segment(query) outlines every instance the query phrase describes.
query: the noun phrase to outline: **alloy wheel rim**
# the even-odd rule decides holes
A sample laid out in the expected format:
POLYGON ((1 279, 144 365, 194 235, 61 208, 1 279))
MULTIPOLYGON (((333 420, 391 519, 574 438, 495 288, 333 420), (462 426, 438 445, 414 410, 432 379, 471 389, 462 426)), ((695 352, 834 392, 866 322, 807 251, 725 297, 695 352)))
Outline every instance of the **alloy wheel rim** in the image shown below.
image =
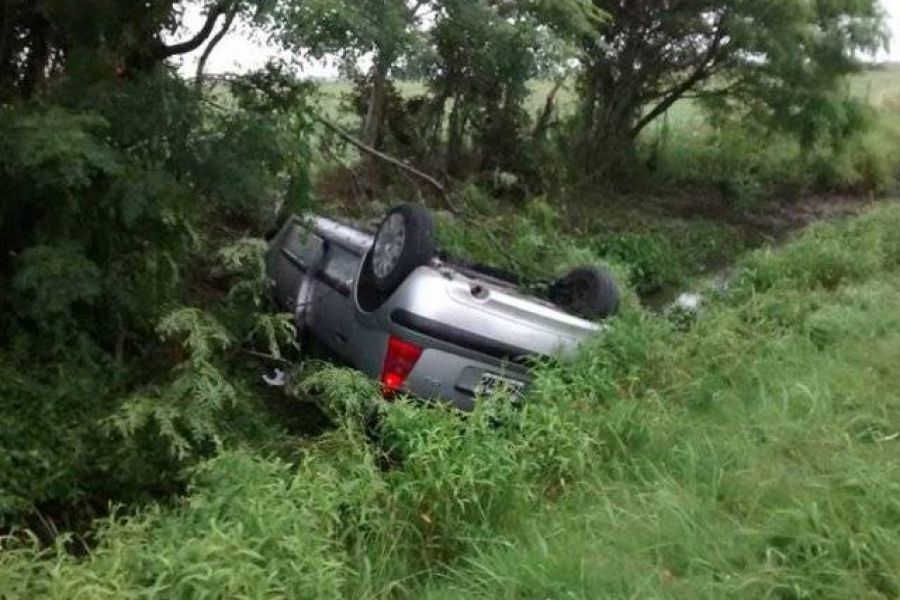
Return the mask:
POLYGON ((392 214, 385 222, 379 230, 375 244, 373 259, 373 269, 377 278, 384 279, 394 270, 400 258, 406 239, 406 234, 404 220, 401 214, 392 214))

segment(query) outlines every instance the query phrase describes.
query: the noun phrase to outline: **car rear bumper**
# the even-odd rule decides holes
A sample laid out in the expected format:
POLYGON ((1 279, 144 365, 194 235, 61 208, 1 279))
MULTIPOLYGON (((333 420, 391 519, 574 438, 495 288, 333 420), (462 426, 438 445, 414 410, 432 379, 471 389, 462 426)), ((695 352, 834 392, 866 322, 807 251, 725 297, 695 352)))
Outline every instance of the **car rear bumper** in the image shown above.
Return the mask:
POLYGON ((450 402, 460 410, 469 411, 474 409, 479 386, 484 375, 488 375, 511 380, 518 383, 524 387, 528 382, 528 372, 519 367, 475 360, 455 353, 429 347, 424 352, 406 382, 406 389, 412 394, 425 399, 450 402))

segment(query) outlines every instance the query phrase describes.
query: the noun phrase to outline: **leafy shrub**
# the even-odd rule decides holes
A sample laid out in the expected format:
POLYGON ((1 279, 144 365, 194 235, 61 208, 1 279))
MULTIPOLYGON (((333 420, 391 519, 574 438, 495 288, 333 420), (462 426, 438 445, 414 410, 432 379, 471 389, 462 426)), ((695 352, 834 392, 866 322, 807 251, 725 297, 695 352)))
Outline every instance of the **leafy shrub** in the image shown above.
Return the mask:
POLYGON ((281 86, 272 75, 235 81, 234 105, 223 109, 203 99, 167 68, 149 69, 112 79, 74 71, 31 101, 7 102, 0 110, 0 278, 0 336, 3 340, 4 416, 17 420, 16 409, 29 419, 12 427, 1 443, 12 459, 3 475, 2 526, 51 507, 51 520, 81 519, 104 512, 109 501, 143 501, 177 492, 184 478, 181 467, 222 447, 222 439, 278 438, 283 432, 268 421, 253 385, 243 376, 244 363, 224 347, 256 346, 278 356, 294 332, 285 316, 272 316, 262 304, 262 241, 246 242, 242 248, 222 255, 220 272, 200 275, 201 268, 216 260, 216 250, 238 238, 263 231, 278 205, 304 203, 308 122, 297 115, 303 112, 304 86, 281 86), (176 310, 199 299, 205 311, 176 310), (188 350, 174 348, 172 338, 188 339, 188 350), (230 297, 216 286, 229 284, 239 279, 230 297))
POLYGON ((7 351, 0 355, 0 415, 5 425, 0 431, 0 528, 5 529, 27 520, 44 535, 52 537, 54 527, 80 530, 88 526, 91 518, 106 511, 108 502, 139 504, 152 498, 175 492, 182 486, 179 467, 151 437, 141 439, 139 444, 124 446, 107 435, 99 424, 116 410, 125 391, 121 369, 83 341, 69 345, 71 357, 45 364, 7 351))
POLYGON ((194 308, 180 308, 166 315, 156 327, 162 340, 181 345, 172 353, 179 357, 172 371, 172 379, 165 386, 150 386, 124 401, 118 412, 106 425, 128 439, 151 427, 167 441, 173 453, 182 460, 192 455, 203 455, 223 448, 223 436, 238 436, 249 434, 260 426, 243 429, 232 426, 233 422, 259 423, 263 431, 267 429, 264 419, 253 419, 252 414, 260 409, 253 394, 233 383, 233 372, 229 368, 228 351, 239 343, 262 346, 276 360, 282 358, 282 349, 295 344, 296 331, 291 314, 269 314, 266 299, 268 288, 264 257, 267 246, 262 240, 243 239, 217 252, 218 260, 232 284, 225 300, 216 307, 227 320, 223 322, 211 313, 194 308))
MULTIPOLYGON (((13 594, 40 594, 48 597, 111 596, 150 588, 178 594, 288 594, 304 597, 359 595, 404 590, 403 580, 422 570, 440 569, 486 543, 499 543, 520 526, 545 494, 557 495, 596 468, 607 443, 619 449, 632 444, 634 419, 588 419, 618 387, 608 379, 623 376, 631 357, 601 358, 617 344, 611 342, 589 360, 594 365, 575 388, 565 388, 565 371, 552 369, 543 376, 530 402, 522 409, 502 396, 482 403, 471 416, 403 401, 385 406, 378 401, 377 386, 358 374, 335 368, 319 370, 303 384, 307 393, 315 392, 338 426, 308 447, 295 466, 247 452, 227 450, 195 470, 187 500, 175 509, 151 508, 131 518, 111 518, 102 528, 88 562, 8 538, 1 560, 13 594), (365 423, 374 409, 381 413, 375 428, 365 423)), ((638 352, 646 352, 645 341, 629 344, 638 352)))
POLYGON ((195 309, 184 309, 173 312, 163 319, 158 328, 162 336, 171 339, 183 338, 183 344, 187 359, 175 367, 175 379, 158 394, 144 394, 135 396, 124 402, 119 413, 111 420, 110 425, 126 437, 132 436, 152 423, 170 444, 174 453, 182 459, 194 450, 206 444, 221 446, 216 420, 223 413, 237 404, 238 393, 214 361, 214 357, 233 343, 229 334, 216 320, 195 309))
POLYGON ((884 193, 896 184, 900 175, 895 162, 892 158, 900 148, 900 122, 895 114, 886 112, 878 113, 876 122, 870 129, 856 133, 837 148, 816 150, 810 159, 813 182, 818 189, 842 191, 852 193, 884 193))
MULTIPOLYGON (((721 197, 728 205, 738 208, 752 207, 781 189, 799 189, 807 183, 800 165, 802 161, 800 148, 796 141, 736 123, 709 127, 706 121, 694 116, 690 121, 664 128, 657 136, 644 141, 645 152, 654 170, 649 181, 653 184, 690 190, 691 195, 705 194, 721 197)), ((695 107, 681 107, 683 111, 690 112, 695 107)))
POLYGON ((71 311, 80 304, 89 305, 99 297, 102 290, 100 269, 72 244, 58 247, 44 246, 34 246, 25 251, 19 258, 19 268, 13 281, 13 288, 19 296, 17 304, 21 306, 37 327, 52 325, 55 319, 72 317, 71 311))

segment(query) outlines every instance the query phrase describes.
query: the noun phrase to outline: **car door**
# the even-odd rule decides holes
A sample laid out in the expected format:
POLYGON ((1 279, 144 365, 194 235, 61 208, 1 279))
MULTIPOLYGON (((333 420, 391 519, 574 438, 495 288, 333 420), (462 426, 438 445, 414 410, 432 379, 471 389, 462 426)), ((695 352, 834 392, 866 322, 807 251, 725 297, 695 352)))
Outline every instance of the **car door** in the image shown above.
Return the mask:
POLYGON ((315 283, 309 302, 309 308, 306 318, 306 324, 319 340, 344 359, 351 360, 356 325, 355 318, 355 305, 352 295, 356 277, 359 271, 362 258, 355 250, 326 239, 324 256, 314 275, 315 283))

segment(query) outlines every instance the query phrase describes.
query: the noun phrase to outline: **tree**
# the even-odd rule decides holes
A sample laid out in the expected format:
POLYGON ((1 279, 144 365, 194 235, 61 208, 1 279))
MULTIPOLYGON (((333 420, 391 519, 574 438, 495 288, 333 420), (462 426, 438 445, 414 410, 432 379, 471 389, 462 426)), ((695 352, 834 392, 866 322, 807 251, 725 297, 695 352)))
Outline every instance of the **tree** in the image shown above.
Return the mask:
MULTIPOLYGON (((166 43, 168 27, 179 29, 180 15, 174 2, 163 3, 173 10, 154 12, 162 3, 125 3, 88 0, 98 11, 82 17, 67 2, 48 1, 8 5, 19 12, 3 12, 0 17, 15 30, 21 60, 2 63, 6 77, 0 99, 0 251, 0 338, 6 323, 84 334, 121 357, 129 340, 139 338, 152 328, 161 306, 176 299, 207 212, 257 232, 268 226, 277 205, 304 198, 307 172, 305 87, 271 72, 234 80, 229 109, 217 109, 185 84, 163 58, 195 46, 209 28, 190 33, 186 42, 166 43), (43 306, 54 306, 51 317, 35 312, 43 306), (57 300, 33 302, 54 293, 57 300), (103 318, 85 318, 94 310, 103 318), (140 43, 135 32, 145 32, 140 43)), ((211 5, 207 22, 221 20, 212 16, 225 5, 211 5)))
POLYGON ((370 58, 372 63, 370 71, 370 89, 366 114, 362 125, 363 141, 371 147, 377 147, 383 132, 387 86, 391 71, 419 32, 421 17, 430 4, 429 0, 419 0, 412 2, 405 0, 289 0, 279 4, 272 17, 273 26, 279 30, 279 37, 286 47, 302 55, 319 59, 336 54, 352 71, 363 58, 370 58))
POLYGON ((0 97, 30 97, 47 81, 74 67, 84 72, 94 72, 100 79, 113 74, 121 76, 144 72, 172 57, 191 52, 201 47, 210 37, 221 19, 233 19, 235 14, 265 4, 268 0, 218 0, 205 2, 205 19, 198 31, 184 32, 181 25, 182 3, 177 0, 155 0, 151 2, 121 2, 117 0, 4 0, 0 6, 0 97), (168 43, 165 37, 178 37, 180 41, 168 43))
MULTIPOLYGON (((527 83, 545 69, 550 49, 562 47, 554 42, 591 34, 604 15, 586 0, 545 1, 541 0, 441 0, 437 6, 438 17, 430 33, 434 59, 429 82, 433 97, 430 103, 431 136, 434 140, 442 133, 446 119, 446 165, 449 172, 459 175, 469 168, 470 158, 477 161, 477 170, 519 170, 530 118, 523 105, 529 94, 527 83), (477 149, 475 157, 467 157, 467 140, 477 149)), ((562 62, 566 57, 554 53, 552 61, 562 62)))
POLYGON ((576 161, 589 179, 603 177, 624 166, 634 155, 634 141, 647 126, 686 96, 697 97, 720 108, 740 109, 797 133, 808 144, 826 132, 819 117, 842 98, 836 93, 842 77, 856 69, 859 52, 872 52, 885 43, 882 12, 878 0, 594 0, 594 6, 611 14, 611 20, 598 26, 596 35, 584 38, 582 46, 581 105, 575 128, 580 132, 576 161))

